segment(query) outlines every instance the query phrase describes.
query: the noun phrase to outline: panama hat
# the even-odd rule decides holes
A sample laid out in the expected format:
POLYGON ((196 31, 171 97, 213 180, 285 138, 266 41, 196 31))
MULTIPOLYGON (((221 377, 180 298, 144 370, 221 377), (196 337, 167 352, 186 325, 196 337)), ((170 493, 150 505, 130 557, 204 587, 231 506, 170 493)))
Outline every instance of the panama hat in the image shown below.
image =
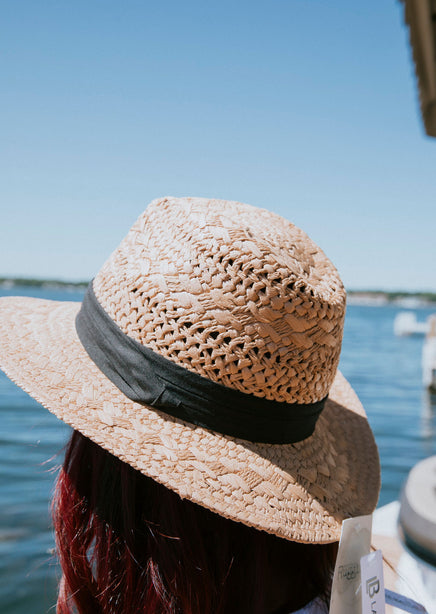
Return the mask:
POLYGON ((377 448, 364 411, 351 387, 337 369, 345 314, 345 292, 335 267, 303 231, 274 213, 236 202, 191 198, 163 198, 152 202, 90 284, 82 304, 21 297, 0 298, 0 365, 9 377, 55 415, 128 464, 186 498, 221 515, 287 539, 303 542, 324 543, 339 540, 342 519, 373 512, 379 494, 380 472, 377 448))

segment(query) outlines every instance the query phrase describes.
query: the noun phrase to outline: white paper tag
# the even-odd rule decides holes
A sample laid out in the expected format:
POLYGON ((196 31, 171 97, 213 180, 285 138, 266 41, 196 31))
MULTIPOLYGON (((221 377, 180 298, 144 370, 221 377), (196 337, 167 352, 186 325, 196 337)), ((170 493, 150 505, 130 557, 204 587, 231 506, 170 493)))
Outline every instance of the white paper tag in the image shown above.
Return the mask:
POLYGON ((361 569, 362 605, 362 614, 385 614, 385 597, 383 567, 383 558, 381 550, 377 550, 360 558, 360 565, 361 569))
POLYGON ((372 519, 372 515, 368 515, 345 520, 342 525, 341 537, 333 579, 329 614, 362 614, 362 602, 360 592, 361 577, 360 570, 360 559, 370 552, 372 519))

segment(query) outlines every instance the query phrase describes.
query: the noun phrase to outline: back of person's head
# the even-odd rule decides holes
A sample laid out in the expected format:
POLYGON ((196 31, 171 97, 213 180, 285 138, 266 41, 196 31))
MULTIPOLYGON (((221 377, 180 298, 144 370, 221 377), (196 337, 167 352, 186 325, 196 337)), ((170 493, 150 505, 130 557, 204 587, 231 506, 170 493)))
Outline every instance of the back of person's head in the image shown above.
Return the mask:
POLYGON ((287 613, 318 596, 327 598, 337 541, 345 518, 373 512, 380 487, 379 461, 374 438, 359 400, 338 369, 345 313, 345 291, 335 267, 303 231, 276 214, 240 203, 207 199, 163 198, 150 204, 89 286, 81 305, 25 298, 0 298, 0 365, 11 378, 75 430, 59 480, 55 505, 55 524, 63 573, 58 612, 137 614, 287 613))
POLYGON ((328 600, 330 581, 338 543, 321 545, 292 542, 227 519, 187 500, 142 474, 75 431, 68 445, 63 469, 59 474, 53 508, 58 550, 63 573, 57 611, 61 614, 68 614, 76 608, 78 613, 131 614, 259 614, 294 611, 318 596, 328 600))

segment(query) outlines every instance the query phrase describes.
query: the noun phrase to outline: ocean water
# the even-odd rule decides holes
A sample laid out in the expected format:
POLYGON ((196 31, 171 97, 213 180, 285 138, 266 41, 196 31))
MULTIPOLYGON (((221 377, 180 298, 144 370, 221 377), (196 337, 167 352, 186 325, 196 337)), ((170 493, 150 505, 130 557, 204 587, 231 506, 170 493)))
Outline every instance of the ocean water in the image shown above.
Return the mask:
MULTIPOLYGON (((55 611, 56 585, 59 574, 53 553, 54 542, 50 525, 49 502, 57 469, 62 460, 62 449, 68 437, 69 428, 40 406, 0 372, 0 613, 5 614, 41 614, 55 611)), ((379 447, 382 466, 382 487, 379 506, 397 498, 409 470, 419 460, 436 452, 436 400, 423 391, 421 381, 421 365, 422 337, 396 338, 393 333, 393 320, 400 309, 395 307, 352 306, 348 307, 340 368, 356 390, 365 407, 379 447)), ((0 296, 16 294, 59 300, 81 300, 82 292, 27 288, 14 288, 10 290, 0 289, 0 296)), ((425 319, 434 310, 416 309, 419 320, 425 319)))

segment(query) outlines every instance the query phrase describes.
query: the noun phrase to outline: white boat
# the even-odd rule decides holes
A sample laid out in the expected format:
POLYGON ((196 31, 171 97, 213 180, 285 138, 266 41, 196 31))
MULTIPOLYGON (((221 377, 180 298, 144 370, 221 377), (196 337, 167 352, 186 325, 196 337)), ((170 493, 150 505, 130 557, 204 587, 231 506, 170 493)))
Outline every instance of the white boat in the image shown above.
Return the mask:
POLYGON ((428 320, 423 322, 417 320, 416 313, 411 311, 403 311, 398 313, 394 320, 394 332, 396 336, 425 335, 427 334, 429 328, 429 324, 428 320))
POLYGON ((422 353, 422 363, 423 383, 426 388, 431 391, 436 391, 436 316, 433 315, 428 318, 428 330, 422 353))
MULTIPOLYGON (((411 471, 399 501, 395 501, 376 510, 373 519, 373 545, 382 550, 385 561, 385 587, 407 597, 423 605, 429 614, 436 614, 436 455, 417 464, 411 471)), ((386 614, 404 614, 404 611, 387 605, 386 614)))

